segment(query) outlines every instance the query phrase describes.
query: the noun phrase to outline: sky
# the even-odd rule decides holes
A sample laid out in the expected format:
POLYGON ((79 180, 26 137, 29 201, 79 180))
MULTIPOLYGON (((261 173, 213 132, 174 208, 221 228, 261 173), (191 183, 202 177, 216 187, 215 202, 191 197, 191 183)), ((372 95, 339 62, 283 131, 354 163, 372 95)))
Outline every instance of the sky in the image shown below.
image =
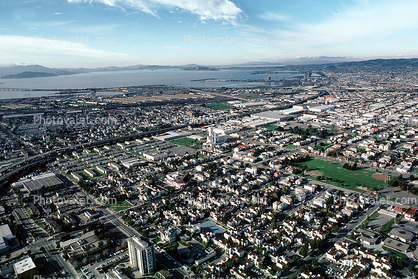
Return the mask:
POLYGON ((245 0, 15 0, 0 2, 0 65, 28 65, 37 64, 49 67, 72 68, 139 65, 184 65, 192 63, 211 66, 243 64, 252 62, 285 64, 294 61, 308 61, 312 59, 360 60, 380 58, 401 58, 418 57, 418 0, 391 1, 383 0, 245 0))

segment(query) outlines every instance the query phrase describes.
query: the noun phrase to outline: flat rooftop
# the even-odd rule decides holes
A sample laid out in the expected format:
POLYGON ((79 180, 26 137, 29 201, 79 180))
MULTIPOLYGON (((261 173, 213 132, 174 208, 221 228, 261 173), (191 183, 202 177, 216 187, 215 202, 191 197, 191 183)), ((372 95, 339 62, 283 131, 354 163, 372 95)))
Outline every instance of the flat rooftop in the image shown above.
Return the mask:
POLYGON ((260 118, 264 118, 278 120, 284 119, 288 117, 289 116, 284 115, 279 111, 267 111, 263 112, 251 115, 251 117, 260 118))
POLYGON ((383 245, 396 250, 400 251, 405 252, 409 249, 409 245, 397 240, 390 238, 386 238, 386 239, 383 244, 383 245))
POLYGON ((28 271, 36 268, 35 264, 31 258, 27 258, 14 264, 13 267, 15 271, 15 273, 19 275, 28 271))
POLYGON ((7 224, 0 226, 0 251, 8 247, 7 239, 8 240, 10 240, 15 238, 15 237, 12 232, 9 225, 7 224))
POLYGON ((58 179, 54 173, 50 172, 51 173, 47 173, 40 175, 32 177, 30 180, 24 180, 23 185, 28 191, 33 192, 31 191, 36 191, 44 186, 47 188, 57 186, 55 185, 60 185, 63 183, 59 178, 58 179))

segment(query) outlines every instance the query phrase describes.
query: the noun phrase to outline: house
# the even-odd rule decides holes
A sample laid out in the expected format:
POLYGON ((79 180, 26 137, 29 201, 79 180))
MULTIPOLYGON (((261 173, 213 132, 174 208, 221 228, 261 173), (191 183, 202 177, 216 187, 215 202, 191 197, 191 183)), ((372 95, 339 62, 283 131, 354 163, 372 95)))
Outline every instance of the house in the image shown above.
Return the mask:
POLYGON ((316 198, 311 202, 315 205, 319 207, 324 208, 326 207, 326 200, 323 198, 316 198))
POLYGON ((409 207, 405 212, 404 214, 406 219, 411 220, 409 221, 414 221, 416 216, 417 212, 418 209, 413 207, 409 207))
POLYGON ((328 260, 335 262, 337 262, 338 258, 341 256, 342 252, 341 250, 330 250, 325 254, 327 255, 325 255, 328 260))
POLYGON ((307 212, 305 212, 304 217, 304 218, 307 222, 311 222, 314 218, 315 217, 315 213, 311 211, 307 212))

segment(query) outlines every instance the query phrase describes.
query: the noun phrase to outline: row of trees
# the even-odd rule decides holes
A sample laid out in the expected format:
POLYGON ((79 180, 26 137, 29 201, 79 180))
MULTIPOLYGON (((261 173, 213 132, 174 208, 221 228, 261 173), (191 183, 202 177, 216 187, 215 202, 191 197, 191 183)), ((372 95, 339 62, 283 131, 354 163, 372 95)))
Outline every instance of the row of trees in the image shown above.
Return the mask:
POLYGON ((287 157, 284 158, 281 163, 285 166, 293 166, 297 164, 298 163, 309 161, 311 158, 307 155, 303 156, 301 156, 294 159, 291 159, 287 157))
POLYGON ((352 164, 347 163, 343 164, 343 167, 344 169, 353 171, 358 169, 357 163, 356 162, 352 164))

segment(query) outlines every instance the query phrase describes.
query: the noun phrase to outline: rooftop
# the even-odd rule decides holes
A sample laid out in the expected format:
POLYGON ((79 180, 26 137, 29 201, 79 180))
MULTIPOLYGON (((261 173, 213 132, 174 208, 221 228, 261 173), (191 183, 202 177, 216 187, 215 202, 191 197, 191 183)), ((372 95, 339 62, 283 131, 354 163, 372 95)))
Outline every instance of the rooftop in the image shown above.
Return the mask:
POLYGON ((31 258, 27 258, 14 264, 13 266, 16 274, 18 274, 18 275, 26 272, 32 269, 36 268, 35 264, 31 258))
POLYGON ((15 238, 15 237, 12 232, 9 225, 7 224, 0 226, 0 251, 3 249, 7 248, 9 245, 6 240, 10 240, 15 238))

